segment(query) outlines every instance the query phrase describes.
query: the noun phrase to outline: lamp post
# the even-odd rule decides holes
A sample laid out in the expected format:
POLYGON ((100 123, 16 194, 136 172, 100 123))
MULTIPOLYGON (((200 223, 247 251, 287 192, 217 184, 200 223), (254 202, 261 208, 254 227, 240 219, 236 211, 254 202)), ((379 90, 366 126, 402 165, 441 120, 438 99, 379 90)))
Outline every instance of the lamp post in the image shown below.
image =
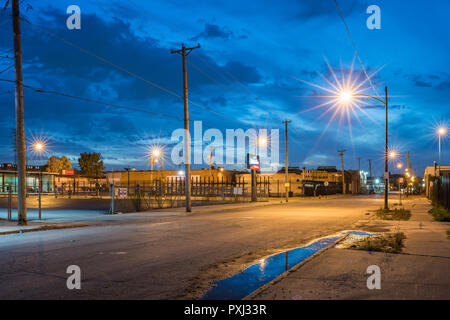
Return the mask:
POLYGON ((439 148, 438 165, 438 174, 440 177, 441 157, 441 137, 445 135, 447 131, 446 130, 444 127, 440 127, 438 131, 439 139, 439 148))
MULTIPOLYGON (((44 142, 40 141, 34 141, 30 146, 26 146, 26 162, 28 165, 28 151, 29 147, 31 147, 35 153, 42 154, 44 151, 45 153, 46 145, 44 142)), ((40 221, 42 217, 41 204, 42 183, 42 171, 40 166, 39 165, 38 185, 38 201, 39 215, 39 219, 40 221)))
MULTIPOLYGON (((251 195, 252 193, 251 200, 252 202, 256 202, 257 200, 257 184, 256 169, 251 169, 251 173, 252 173, 251 177, 252 181, 252 190, 251 195)), ((265 136, 260 137, 256 136, 255 147, 255 154, 258 158, 258 152, 259 146, 263 146, 267 144, 267 140, 265 136)))
POLYGON ((388 201, 389 181, 388 158, 388 102, 387 85, 385 88, 385 99, 384 101, 376 97, 370 95, 358 93, 354 93, 350 91, 342 91, 340 94, 340 98, 341 102, 345 103, 349 103, 353 97, 367 97, 375 100, 383 104, 385 108, 385 148, 384 163, 385 161, 384 169, 385 191, 384 204, 384 208, 388 210, 388 201))

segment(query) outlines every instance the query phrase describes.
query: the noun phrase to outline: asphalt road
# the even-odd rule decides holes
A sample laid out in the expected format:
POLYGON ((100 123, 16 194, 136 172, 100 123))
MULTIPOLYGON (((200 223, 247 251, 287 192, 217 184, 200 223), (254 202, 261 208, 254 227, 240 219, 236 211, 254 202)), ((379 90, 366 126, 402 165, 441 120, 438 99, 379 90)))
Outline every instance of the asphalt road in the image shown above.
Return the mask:
POLYGON ((28 233, 0 236, 0 299, 151 299, 198 298, 210 287, 210 283, 238 272, 256 260, 285 249, 300 246, 313 239, 347 229, 362 229, 367 218, 367 210, 382 207, 382 196, 351 196, 333 199, 307 199, 263 207, 220 212, 187 215, 172 211, 165 211, 123 215, 121 219, 107 219, 91 227, 28 233), (66 270, 69 265, 77 265, 81 268, 82 290, 68 290, 66 286, 67 277, 66 270))

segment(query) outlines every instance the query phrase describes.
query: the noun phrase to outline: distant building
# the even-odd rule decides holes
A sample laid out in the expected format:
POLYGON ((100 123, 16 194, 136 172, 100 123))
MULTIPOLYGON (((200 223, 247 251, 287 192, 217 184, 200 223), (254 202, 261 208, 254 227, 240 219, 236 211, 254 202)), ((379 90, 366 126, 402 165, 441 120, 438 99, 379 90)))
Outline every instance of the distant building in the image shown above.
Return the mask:
MULTIPOLYGON (((288 173, 289 193, 292 196, 308 195, 309 196, 342 193, 342 171, 337 171, 335 167, 323 167, 325 170, 308 170, 297 167, 289 167, 288 173)), ((118 186, 134 186, 139 185, 144 187, 151 184, 158 183, 176 183, 184 181, 185 176, 184 170, 137 170, 105 171, 106 185, 114 184, 118 186)), ((193 183, 231 183, 248 188, 251 186, 251 173, 246 170, 241 171, 231 170, 226 170, 222 167, 212 167, 211 170, 208 168, 191 170, 191 176, 193 183)), ((256 177, 259 184, 268 189, 269 196, 283 196, 285 192, 285 168, 282 169, 275 173, 257 173, 256 177)), ((355 194, 361 193, 361 178, 357 171, 353 170, 345 170, 345 184, 347 192, 355 194)))
MULTIPOLYGON (((108 185, 113 183, 117 185, 128 185, 133 186, 138 184, 142 185, 149 184, 155 181, 161 182, 184 181, 185 176, 184 169, 178 170, 141 170, 105 171, 106 181, 108 185)), ((212 167, 210 171, 209 168, 197 169, 191 169, 191 177, 193 181, 216 181, 233 182, 235 178, 235 174, 239 171, 234 171, 226 170, 222 167, 212 167)))
MULTIPOLYGON (((39 187, 39 178, 42 182, 42 192, 51 192, 54 190, 54 186, 53 177, 58 173, 45 172, 43 167, 39 166, 32 166, 28 165, 26 168, 26 186, 27 192, 37 192, 39 187)), ((0 193, 8 193, 8 187, 11 188, 13 193, 17 192, 18 177, 17 176, 17 166, 13 164, 9 163, 0 164, 0 193)))
MULTIPOLYGON (((424 175, 424 179, 426 195, 427 197, 429 194, 429 190, 431 186, 432 188, 433 183, 432 181, 432 177, 437 176, 439 175, 439 170, 438 166, 430 166, 425 168, 424 175)), ((441 165, 440 175, 442 175, 450 174, 450 166, 443 166, 441 165)))

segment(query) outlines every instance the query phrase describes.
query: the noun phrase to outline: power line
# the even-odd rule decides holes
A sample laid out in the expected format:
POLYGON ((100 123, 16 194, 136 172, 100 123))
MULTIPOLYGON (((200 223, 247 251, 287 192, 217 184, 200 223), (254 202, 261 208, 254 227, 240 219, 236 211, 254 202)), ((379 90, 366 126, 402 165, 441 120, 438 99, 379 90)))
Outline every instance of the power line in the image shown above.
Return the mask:
MULTIPOLYGON (((104 105, 120 109, 125 109, 149 114, 157 116, 164 117, 172 118, 181 121, 183 120, 175 116, 159 113, 154 112, 133 107, 129 107, 110 103, 83 97, 73 95, 52 90, 47 90, 27 85, 24 85, 24 87, 35 91, 35 92, 51 94, 58 95, 70 98, 88 102, 104 105)), ((4 79, 0 79, 0 81, 13 83, 16 81, 4 79)))
MULTIPOLYGON (((146 110, 133 107, 125 106, 111 103, 73 95, 65 93, 52 90, 47 90, 39 88, 34 87, 29 85, 24 85, 25 88, 32 90, 38 93, 42 93, 51 94, 62 96, 74 99, 102 105, 108 106, 119 109, 123 109, 133 111, 149 114, 157 116, 171 118, 175 119, 179 121, 184 121, 176 116, 160 113, 158 113, 146 110)), ((0 79, 0 81, 14 83, 13 80, 4 79, 0 79)), ((207 128, 211 129, 214 128, 206 124, 202 121, 202 125, 207 128)), ((2 92, 1 94, 11 93, 13 91, 2 92)), ((192 122, 196 121, 195 119, 191 119, 188 121, 192 122)))
MULTIPOLYGON (((259 100, 261 99, 255 95, 249 88, 237 79, 228 71, 224 70, 236 83, 240 85, 243 89, 241 89, 233 83, 217 70, 203 59, 200 55, 197 55, 196 58, 202 61, 204 65, 205 65, 220 76, 225 80, 232 84, 236 88, 241 90, 245 90, 251 95, 251 99, 253 99, 263 107, 265 108, 269 107, 267 104, 259 100)), ((149 11, 145 8, 136 4, 134 1, 128 0, 128 2, 132 4, 142 12, 146 13, 149 16, 155 20, 159 23, 165 26, 176 33, 184 37, 182 33, 177 29, 167 24, 156 17, 149 11)), ((200 71, 203 75, 210 79, 212 79, 210 76, 206 76, 204 72, 200 71)), ((191 104, 197 105, 195 104, 190 101, 191 104)), ((199 70, 198 66, 195 68, 199 70)), ((216 79, 212 81, 217 82, 216 79)), ((229 118, 229 119, 236 120, 236 119, 229 118)), ((191 64, 193 62, 188 62, 191 64)), ((208 111, 215 112, 210 110, 208 111)), ((204 51, 208 52, 207 50, 204 51)))
MULTIPOLYGON (((81 51, 115 68, 132 76, 153 86, 154 87, 180 99, 183 99, 183 97, 174 92, 146 79, 141 76, 134 73, 120 66, 115 64, 104 58, 67 40, 40 26, 33 23, 26 19, 22 18, 24 21, 46 33, 53 37, 62 41, 68 45, 81 51)), ((237 120, 226 116, 211 109, 194 102, 189 101, 191 104, 196 106, 216 115, 232 120, 237 120)))
POLYGON ((337 0, 334 0, 338 13, 345 27, 350 41, 354 49, 354 50, 359 62, 361 65, 365 75, 366 76, 376 95, 378 96, 378 94, 372 82, 360 57, 355 43, 352 38, 351 35, 349 28, 339 7, 337 0))
POLYGON ((11 64, 11 65, 4 69, 0 71, 0 74, 4 72, 5 72, 15 66, 13 65, 15 64, 11 64))

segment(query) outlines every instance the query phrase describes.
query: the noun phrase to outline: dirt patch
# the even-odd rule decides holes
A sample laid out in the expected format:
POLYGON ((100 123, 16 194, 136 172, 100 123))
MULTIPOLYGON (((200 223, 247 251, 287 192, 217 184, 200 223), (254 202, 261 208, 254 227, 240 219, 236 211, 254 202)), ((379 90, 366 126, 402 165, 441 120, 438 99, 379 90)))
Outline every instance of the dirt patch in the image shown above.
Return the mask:
POLYGON ((403 242, 406 237, 404 233, 400 232, 394 233, 388 233, 383 235, 377 236, 369 236, 351 235, 342 242, 336 246, 336 248, 345 249, 359 250, 392 253, 400 253, 404 246, 403 242))
POLYGON ((403 208, 395 208, 394 210, 388 209, 377 209, 376 214, 377 218, 384 220, 401 220, 405 221, 410 219, 411 215, 411 214, 410 210, 407 210, 403 208))

